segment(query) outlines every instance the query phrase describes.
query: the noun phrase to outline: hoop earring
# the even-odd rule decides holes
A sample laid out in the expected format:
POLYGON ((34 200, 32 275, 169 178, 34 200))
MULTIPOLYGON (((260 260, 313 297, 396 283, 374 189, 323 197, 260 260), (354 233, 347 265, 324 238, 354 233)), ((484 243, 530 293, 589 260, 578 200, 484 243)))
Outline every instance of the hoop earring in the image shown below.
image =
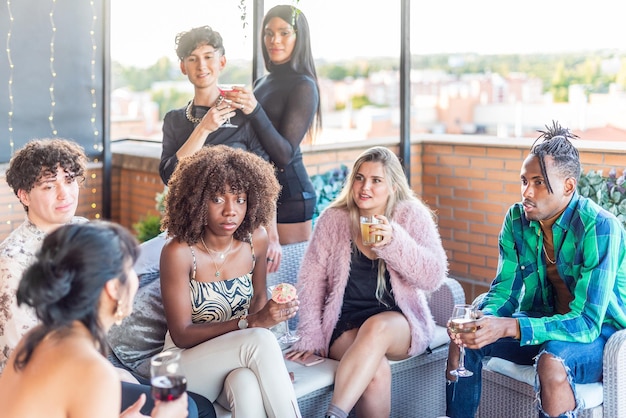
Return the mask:
POLYGON ((114 316, 114 321, 115 325, 119 326, 121 325, 124 318, 124 314, 123 310, 121 306, 120 300, 117 300, 117 304, 116 309, 114 316))

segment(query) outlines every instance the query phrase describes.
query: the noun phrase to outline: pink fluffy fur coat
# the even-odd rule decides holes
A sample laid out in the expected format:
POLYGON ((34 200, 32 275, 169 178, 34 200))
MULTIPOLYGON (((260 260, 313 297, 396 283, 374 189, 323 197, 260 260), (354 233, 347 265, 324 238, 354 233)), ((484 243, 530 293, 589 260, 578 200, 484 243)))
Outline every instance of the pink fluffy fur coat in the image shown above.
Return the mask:
MULTIPOLYGON (((388 245, 375 250, 379 258, 384 260, 390 275, 391 284, 396 302, 410 324, 411 342, 408 355, 415 355, 425 351, 432 337, 435 325, 427 301, 427 294, 437 289, 447 275, 447 259, 437 227, 428 208, 419 201, 408 201, 398 203, 390 221, 393 229, 393 239, 388 245)), ((298 329, 301 339, 292 349, 317 351, 328 348, 331 336, 340 315, 342 302, 350 271, 352 240, 349 215, 347 211, 335 208, 327 208, 317 220, 315 228, 302 262, 298 278, 300 301, 298 329)))

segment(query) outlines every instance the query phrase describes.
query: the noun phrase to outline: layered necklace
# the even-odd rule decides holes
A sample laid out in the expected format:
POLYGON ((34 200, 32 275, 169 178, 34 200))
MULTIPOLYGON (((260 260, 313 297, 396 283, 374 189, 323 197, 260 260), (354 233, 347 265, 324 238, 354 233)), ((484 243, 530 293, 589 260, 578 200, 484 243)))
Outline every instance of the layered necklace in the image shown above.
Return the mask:
POLYGON ((231 235, 231 240, 227 248, 223 252, 219 252, 208 248, 202 236, 201 238, 201 242, 204 248, 211 258, 214 265, 216 271, 215 273, 215 277, 220 277, 222 268, 224 267, 227 258, 231 251, 234 239, 231 235), (222 262, 219 267, 213 255, 215 252, 216 258, 222 262))
MULTIPOLYGON (((201 117, 199 118, 194 116, 192 111, 193 109, 193 103, 195 98, 190 101, 186 107, 185 111, 185 115, 187 119, 195 125, 200 123, 202 119, 201 117)), ((220 94, 217 99, 213 107, 219 106, 224 100, 224 96, 220 94)))

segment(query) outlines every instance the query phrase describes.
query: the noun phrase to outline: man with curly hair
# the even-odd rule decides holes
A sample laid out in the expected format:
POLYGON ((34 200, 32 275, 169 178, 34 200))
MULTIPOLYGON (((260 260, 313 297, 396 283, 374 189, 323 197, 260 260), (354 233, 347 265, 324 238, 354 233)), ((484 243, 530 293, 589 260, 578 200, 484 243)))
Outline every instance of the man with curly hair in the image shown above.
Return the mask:
POLYGON ((589 199, 577 194, 577 185, 581 172, 579 153, 570 140, 577 137, 555 122, 537 138, 523 164, 520 172, 522 200, 511 207, 506 215, 499 238, 499 262, 496 276, 487 294, 477 303, 480 311, 476 330, 465 333, 449 331, 451 341, 447 370, 447 415, 453 418, 474 416, 480 399, 482 360, 485 356, 499 357, 518 364, 535 365, 537 402, 540 417, 575 417, 582 407, 575 384, 602 381, 604 346, 611 335, 626 326, 626 232, 618 219, 589 199), (465 367, 474 374, 468 377, 457 377, 452 374, 459 364, 459 345, 466 346, 465 367))
POLYGON ((85 218, 75 216, 78 203, 79 190, 86 166, 86 157, 82 148, 73 142, 61 139, 43 139, 31 141, 15 153, 6 172, 6 180, 20 201, 26 213, 26 219, 0 245, 0 372, 3 370, 9 356, 23 335, 38 323, 34 310, 23 306, 18 307, 15 294, 23 271, 32 263, 44 237, 58 227, 68 223, 87 222, 85 218))

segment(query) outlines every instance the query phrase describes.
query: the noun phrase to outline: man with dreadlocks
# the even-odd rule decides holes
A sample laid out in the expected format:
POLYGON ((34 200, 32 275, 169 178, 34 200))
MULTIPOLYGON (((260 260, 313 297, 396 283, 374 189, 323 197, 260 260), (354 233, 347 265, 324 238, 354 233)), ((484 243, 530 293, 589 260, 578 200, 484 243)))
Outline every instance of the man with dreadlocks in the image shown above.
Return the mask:
POLYGON ((535 387, 540 417, 574 417, 581 408, 574 384, 602 381, 603 350, 608 338, 617 330, 626 328, 626 250, 623 244, 626 239, 624 228, 614 216, 576 191, 581 169, 578 151, 570 141, 577 137, 554 121, 536 140, 522 165, 520 174, 522 200, 509 208, 499 238, 499 261, 496 276, 488 292, 477 305, 480 310, 477 331, 466 333, 449 333, 451 340, 447 369, 447 415, 454 418, 474 416, 480 400, 482 360, 485 356, 500 357, 518 364, 535 365, 537 376, 535 387), (458 366, 460 344, 465 345, 465 367, 474 372, 473 376, 456 378, 449 373, 458 366))

